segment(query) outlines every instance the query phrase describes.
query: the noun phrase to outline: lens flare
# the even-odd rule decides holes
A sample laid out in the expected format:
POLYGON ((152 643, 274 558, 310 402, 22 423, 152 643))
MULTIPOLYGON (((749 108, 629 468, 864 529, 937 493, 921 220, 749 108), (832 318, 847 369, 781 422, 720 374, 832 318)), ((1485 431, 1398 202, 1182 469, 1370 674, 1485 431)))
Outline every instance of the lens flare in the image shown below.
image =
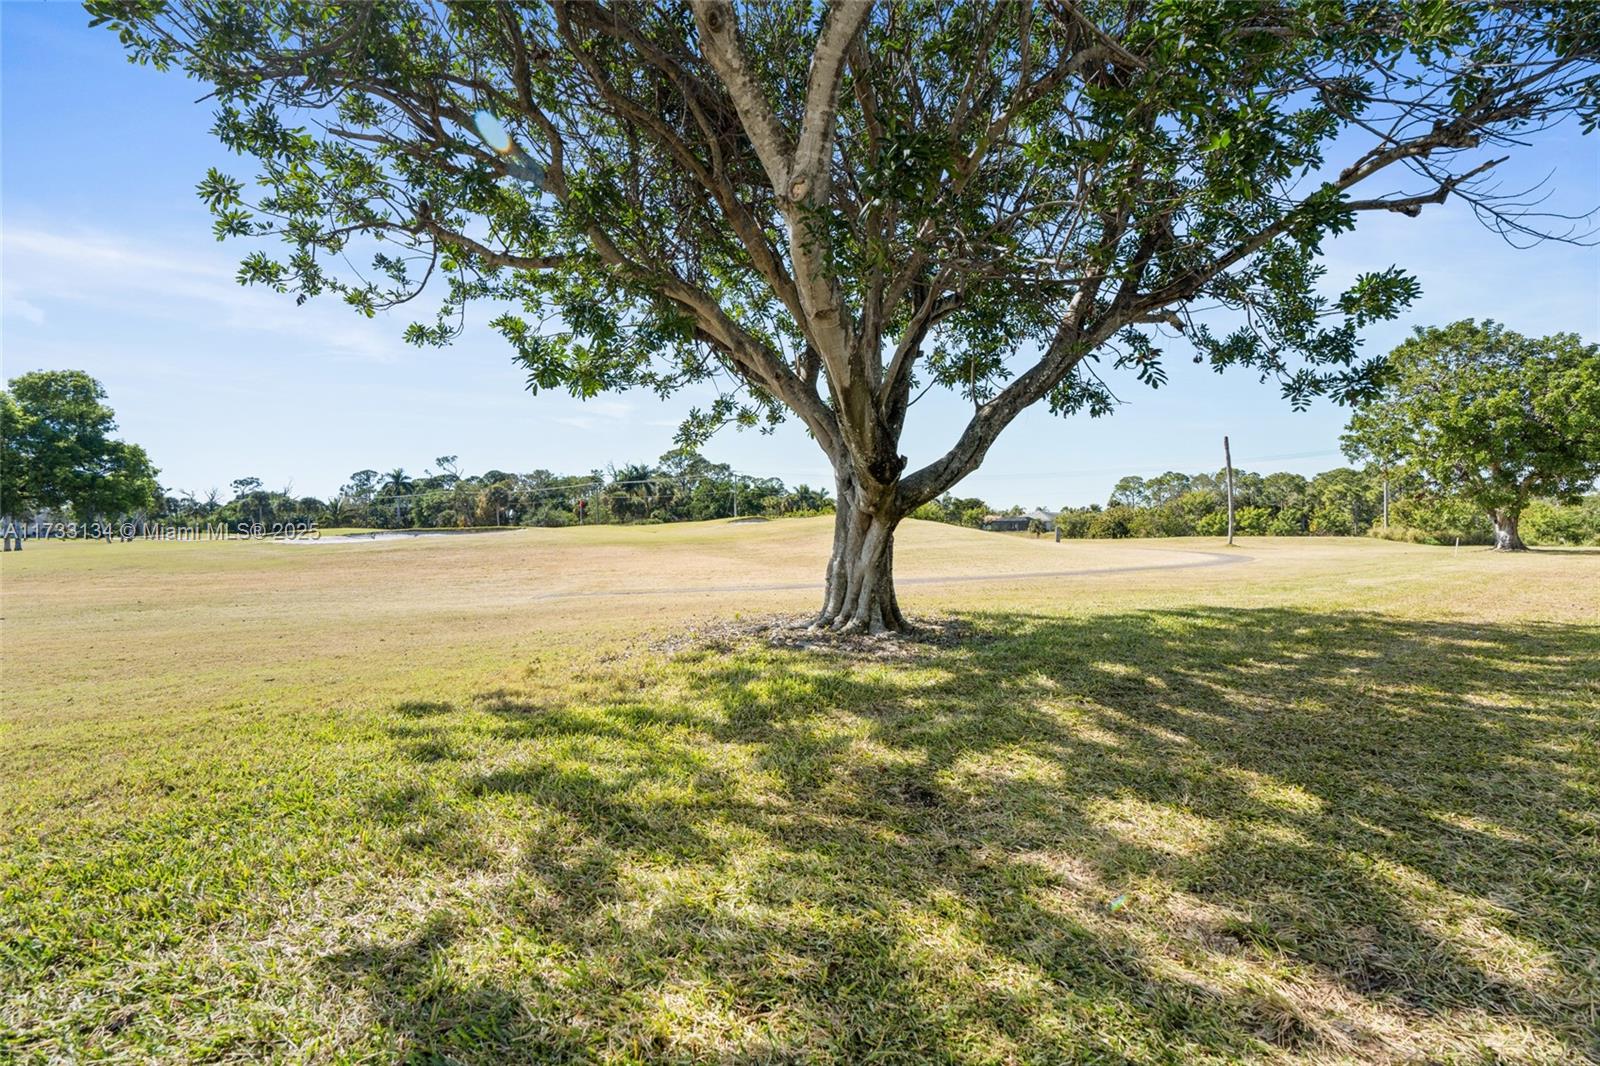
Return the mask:
POLYGON ((473 114, 473 121, 476 131, 485 144, 498 154, 506 155, 513 151, 514 145, 511 135, 502 122, 491 111, 479 110, 473 114))
POLYGON ((503 122, 489 110, 477 110, 473 116, 473 125, 482 142, 503 159, 503 166, 507 173, 542 190, 546 173, 545 168, 516 143, 503 122))
POLYGON ((507 171, 512 175, 542 189, 545 176, 545 169, 518 147, 505 164, 507 171))

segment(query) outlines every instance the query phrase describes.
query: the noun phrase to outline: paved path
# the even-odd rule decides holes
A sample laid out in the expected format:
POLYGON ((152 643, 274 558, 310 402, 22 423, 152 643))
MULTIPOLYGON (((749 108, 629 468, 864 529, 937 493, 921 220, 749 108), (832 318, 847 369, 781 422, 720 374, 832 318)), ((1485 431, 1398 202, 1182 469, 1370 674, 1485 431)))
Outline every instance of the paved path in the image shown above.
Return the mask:
MULTIPOLYGON (((1201 557, 1190 561, 1109 567, 942 576, 898 577, 894 580, 897 586, 1006 581, 1089 576, 1162 570, 1178 570, 1222 566, 1253 561, 1253 557, 1241 554, 1175 549, 1137 549, 1155 554, 1201 557)), ((813 590, 821 591, 823 581, 806 582, 621 588, 605 590, 557 591, 533 597, 542 600, 631 596, 708 594, 713 593, 813 590)))

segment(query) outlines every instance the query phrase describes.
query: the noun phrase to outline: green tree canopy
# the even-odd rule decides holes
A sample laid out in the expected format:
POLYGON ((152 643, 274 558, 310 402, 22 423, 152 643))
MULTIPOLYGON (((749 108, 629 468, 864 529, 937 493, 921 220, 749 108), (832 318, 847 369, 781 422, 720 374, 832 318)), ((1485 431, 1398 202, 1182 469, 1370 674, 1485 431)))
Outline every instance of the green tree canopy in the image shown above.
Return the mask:
POLYGON ((1592 488, 1600 474, 1600 346, 1583 343, 1575 333, 1528 339, 1495 323, 1466 320, 1441 328, 1421 328, 1389 356, 1394 379, 1379 399, 1356 412, 1343 439, 1347 454, 1419 475, 1430 490, 1470 500, 1494 522, 1498 549, 1523 548, 1517 524, 1530 497, 1545 496, 1571 501, 1592 488))
POLYGON ((987 3, 974 0, 520 3, 89 0, 138 62, 181 68, 214 88, 219 138, 261 166, 254 184, 214 170, 199 184, 219 237, 283 238, 286 254, 248 253, 239 277, 305 298, 334 292, 366 314, 407 301, 431 278, 443 282, 442 313, 409 329, 416 343, 449 342, 469 301, 513 307, 493 320, 527 370, 529 387, 590 396, 613 389, 717 382, 721 395, 683 426, 687 445, 725 424, 767 425, 791 413, 802 421, 834 467, 839 508, 822 624, 884 628, 902 623, 891 580, 895 524, 975 471, 1000 433, 1029 406, 1104 415, 1117 402, 1106 379, 1120 373, 1155 387, 1167 380, 1166 353, 1183 338, 1196 360, 1274 378, 1297 407, 1320 394, 1350 401, 1375 390, 1376 362, 1360 358, 1357 330, 1406 306, 1418 287, 1399 267, 1379 260, 1337 297, 1322 296, 1321 242, 1375 211, 1411 215, 1455 195, 1503 230, 1530 233, 1528 218, 1484 181, 1503 153, 1574 113, 1590 128, 1600 99, 1600 8, 1591 5, 1380 0, 987 3), (972 410, 944 453, 913 470, 899 443, 911 406, 930 387, 964 396, 972 410), (1199 308, 1239 311, 1240 327, 1218 332, 1199 308), (371 272, 349 272, 350 253, 371 252, 371 272))
POLYGON ((101 384, 82 370, 30 372, 11 379, 0 403, 3 414, 4 454, 0 480, 0 496, 5 514, 23 515, 39 509, 67 510, 81 521, 98 516, 115 517, 150 506, 161 498, 155 469, 143 449, 115 438, 116 422, 101 384))
POLYGON ((8 391, 0 389, 0 517, 24 515, 32 509, 30 491, 25 474, 27 463, 22 447, 22 437, 25 421, 21 409, 8 391))

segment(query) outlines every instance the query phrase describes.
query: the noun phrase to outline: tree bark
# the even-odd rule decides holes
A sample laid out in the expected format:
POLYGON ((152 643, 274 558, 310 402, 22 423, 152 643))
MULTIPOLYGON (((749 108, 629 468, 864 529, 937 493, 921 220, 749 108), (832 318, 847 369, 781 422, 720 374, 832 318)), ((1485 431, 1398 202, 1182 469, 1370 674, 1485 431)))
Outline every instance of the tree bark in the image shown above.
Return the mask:
POLYGON ((852 476, 839 476, 833 547, 828 565, 824 604, 811 627, 848 632, 884 633, 904 630, 907 623, 898 605, 893 578, 893 535, 902 515, 893 507, 893 494, 876 498, 862 489, 852 476))
POLYGON ((1520 514, 1512 511, 1496 511, 1489 514, 1494 525, 1495 535, 1494 549, 1500 551, 1518 551, 1527 550, 1518 530, 1520 514))

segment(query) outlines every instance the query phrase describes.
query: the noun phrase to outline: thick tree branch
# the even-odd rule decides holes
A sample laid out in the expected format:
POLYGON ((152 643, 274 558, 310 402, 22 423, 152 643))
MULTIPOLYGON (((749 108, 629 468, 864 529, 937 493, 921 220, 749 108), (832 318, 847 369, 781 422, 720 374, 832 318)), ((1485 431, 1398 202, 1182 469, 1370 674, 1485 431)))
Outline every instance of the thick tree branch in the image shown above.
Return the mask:
POLYGON ((782 192, 788 185, 792 156, 792 143, 785 134, 768 104, 764 91, 749 69, 740 44, 734 6, 726 0, 703 0, 692 5, 702 51, 726 87, 737 111, 745 132, 763 165, 773 188, 782 192))
POLYGON ((814 203, 825 203, 837 120, 839 93, 850 47, 871 13, 872 0, 831 0, 811 60, 804 116, 789 176, 787 191, 789 198, 797 201, 809 199, 814 203))

